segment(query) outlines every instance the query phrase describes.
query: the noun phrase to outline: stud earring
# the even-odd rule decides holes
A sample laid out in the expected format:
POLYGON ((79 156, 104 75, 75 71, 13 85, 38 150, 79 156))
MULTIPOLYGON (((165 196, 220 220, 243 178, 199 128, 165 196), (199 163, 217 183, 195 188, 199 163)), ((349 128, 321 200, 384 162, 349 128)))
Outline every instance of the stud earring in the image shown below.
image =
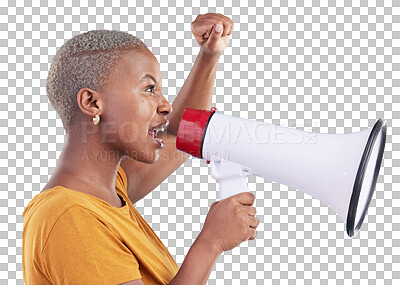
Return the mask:
POLYGON ((93 121, 94 125, 98 125, 98 124, 100 120, 100 118, 98 114, 97 113, 93 119, 93 121))

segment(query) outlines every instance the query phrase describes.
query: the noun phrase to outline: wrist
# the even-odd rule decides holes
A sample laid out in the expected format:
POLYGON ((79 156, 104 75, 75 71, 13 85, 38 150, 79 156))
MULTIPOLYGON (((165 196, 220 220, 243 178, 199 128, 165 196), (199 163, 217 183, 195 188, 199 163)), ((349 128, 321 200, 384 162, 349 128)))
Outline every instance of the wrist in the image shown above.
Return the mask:
POLYGON ((219 255, 216 250, 207 243, 199 236, 195 241, 189 250, 178 272, 169 284, 171 285, 192 284, 206 284, 213 267, 219 255))
POLYGON ((216 258, 224 251, 211 239, 205 237, 203 233, 204 232, 200 232, 199 236, 198 236, 193 245, 197 245, 195 246, 201 248, 207 252, 211 253, 216 258))
POLYGON ((201 57, 203 59, 208 61, 209 62, 213 62, 218 63, 219 59, 223 52, 212 52, 207 50, 203 47, 200 48, 199 57, 201 57))

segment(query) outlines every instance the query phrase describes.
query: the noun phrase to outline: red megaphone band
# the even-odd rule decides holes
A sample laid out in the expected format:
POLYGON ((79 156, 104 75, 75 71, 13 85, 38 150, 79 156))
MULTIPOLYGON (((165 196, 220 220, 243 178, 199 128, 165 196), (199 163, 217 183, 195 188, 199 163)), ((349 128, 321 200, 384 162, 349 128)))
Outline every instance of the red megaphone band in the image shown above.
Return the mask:
POLYGON ((216 111, 216 107, 212 107, 210 111, 187 108, 184 109, 184 113, 180 123, 177 135, 176 144, 176 148, 193 156, 200 158, 202 158, 202 147, 207 126, 212 116, 216 111))

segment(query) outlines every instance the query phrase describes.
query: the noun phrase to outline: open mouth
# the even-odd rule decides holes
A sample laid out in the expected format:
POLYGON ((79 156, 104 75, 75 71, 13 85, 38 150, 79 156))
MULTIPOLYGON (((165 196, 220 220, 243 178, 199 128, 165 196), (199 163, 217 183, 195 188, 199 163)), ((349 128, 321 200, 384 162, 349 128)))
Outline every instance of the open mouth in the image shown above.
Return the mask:
POLYGON ((152 127, 148 130, 148 134, 152 141, 157 145, 159 149, 162 149, 164 146, 164 144, 161 138, 157 138, 157 133, 159 132, 163 132, 167 127, 169 123, 169 121, 165 121, 165 122, 160 123, 152 127))

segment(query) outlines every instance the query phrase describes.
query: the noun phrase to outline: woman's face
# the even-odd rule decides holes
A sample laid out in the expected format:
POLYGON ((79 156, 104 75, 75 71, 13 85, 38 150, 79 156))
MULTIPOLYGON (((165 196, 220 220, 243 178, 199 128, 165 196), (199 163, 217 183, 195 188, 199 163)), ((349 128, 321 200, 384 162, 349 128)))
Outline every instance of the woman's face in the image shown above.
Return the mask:
POLYGON ((159 156, 159 151, 163 145, 161 140, 156 137, 156 131, 161 129, 166 126, 167 121, 165 116, 171 112, 171 105, 164 97, 161 92, 162 86, 162 80, 158 62, 154 55, 146 48, 140 47, 128 52, 119 63, 104 93, 104 109, 101 115, 102 138, 106 144, 108 139, 113 139, 112 144, 117 146, 119 152, 124 152, 134 159, 148 163, 152 163, 157 161, 159 156))

